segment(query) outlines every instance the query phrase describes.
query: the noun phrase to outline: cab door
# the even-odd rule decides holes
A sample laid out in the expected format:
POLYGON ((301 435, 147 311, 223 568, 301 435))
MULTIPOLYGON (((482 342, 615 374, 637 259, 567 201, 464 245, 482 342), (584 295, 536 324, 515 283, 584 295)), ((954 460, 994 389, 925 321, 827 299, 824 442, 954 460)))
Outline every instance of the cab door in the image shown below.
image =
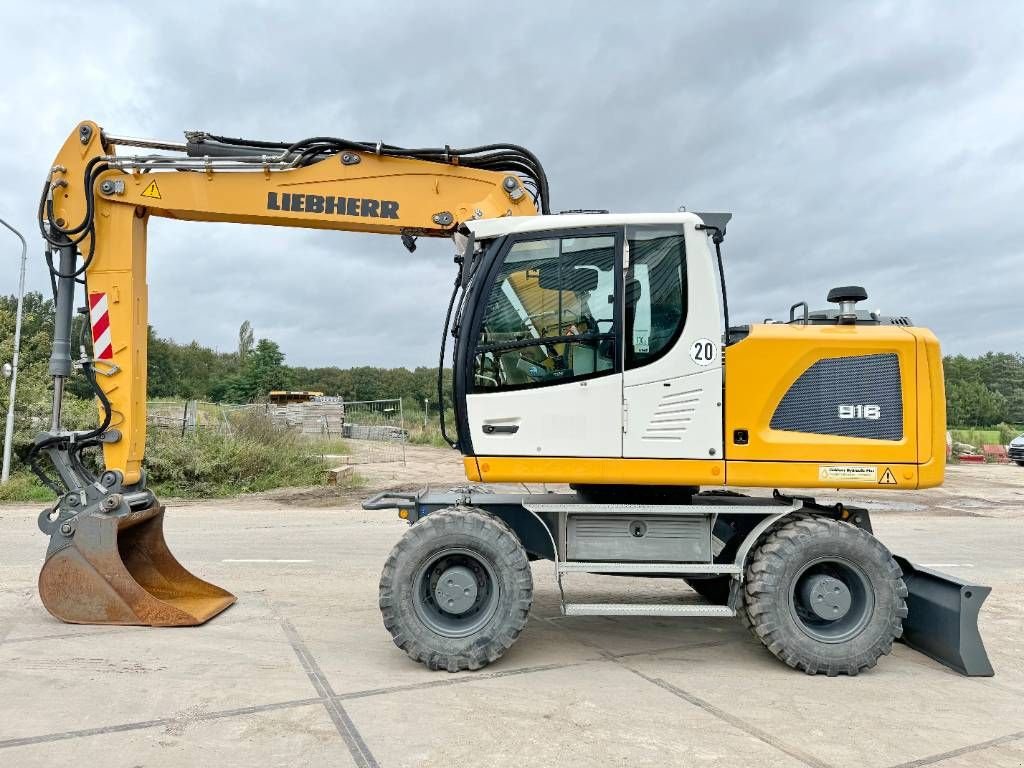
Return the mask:
POLYGON ((707 236, 691 224, 633 226, 626 229, 626 262, 624 294, 623 457, 722 459, 722 372, 720 300, 717 278, 707 236))
POLYGON ((473 454, 480 456, 563 457, 621 457, 622 389, 619 289, 623 238, 621 228, 532 233, 509 240, 488 272, 489 289, 484 291, 473 324, 474 344, 471 377, 467 388, 466 413, 473 454))

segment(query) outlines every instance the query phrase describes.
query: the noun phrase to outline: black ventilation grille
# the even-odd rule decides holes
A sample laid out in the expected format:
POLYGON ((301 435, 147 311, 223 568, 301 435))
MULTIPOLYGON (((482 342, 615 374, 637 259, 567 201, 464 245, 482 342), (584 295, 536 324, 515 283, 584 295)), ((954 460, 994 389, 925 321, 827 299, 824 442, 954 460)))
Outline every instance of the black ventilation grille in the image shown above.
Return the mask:
POLYGON ((809 367, 794 383, 781 400, 772 417, 770 427, 776 430, 897 441, 903 438, 902 388, 898 356, 894 353, 821 359, 809 367))

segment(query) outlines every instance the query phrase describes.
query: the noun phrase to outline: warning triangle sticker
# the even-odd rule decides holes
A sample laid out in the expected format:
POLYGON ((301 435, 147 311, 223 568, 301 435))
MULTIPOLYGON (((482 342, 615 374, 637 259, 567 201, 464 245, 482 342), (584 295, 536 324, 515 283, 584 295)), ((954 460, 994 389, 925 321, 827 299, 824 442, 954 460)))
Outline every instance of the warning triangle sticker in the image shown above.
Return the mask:
POLYGON ((142 197, 157 199, 162 199, 156 180, 150 181, 150 183, 141 194, 142 197))
POLYGON ((879 484, 888 485, 893 485, 898 484, 890 468, 887 467, 884 472, 880 480, 879 479, 879 484))

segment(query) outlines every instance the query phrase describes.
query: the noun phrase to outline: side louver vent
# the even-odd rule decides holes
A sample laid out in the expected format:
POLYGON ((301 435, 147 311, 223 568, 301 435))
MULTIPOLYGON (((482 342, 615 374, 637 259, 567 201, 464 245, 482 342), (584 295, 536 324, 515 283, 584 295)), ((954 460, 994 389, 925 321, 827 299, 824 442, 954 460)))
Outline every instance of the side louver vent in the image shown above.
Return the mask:
POLYGON ((660 401, 644 431, 641 439, 652 441, 678 441, 683 439, 683 435, 692 421, 695 414, 703 392, 702 388, 698 388, 665 395, 660 401))

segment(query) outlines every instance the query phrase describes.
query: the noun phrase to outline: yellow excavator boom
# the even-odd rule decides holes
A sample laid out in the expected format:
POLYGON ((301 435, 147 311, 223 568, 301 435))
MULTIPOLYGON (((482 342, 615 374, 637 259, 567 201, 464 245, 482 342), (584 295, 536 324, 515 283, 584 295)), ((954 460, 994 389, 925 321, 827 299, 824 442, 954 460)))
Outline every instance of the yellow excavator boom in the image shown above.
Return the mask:
POLYGON ((145 443, 148 302, 146 276, 146 236, 149 217, 352 231, 418 237, 449 237, 467 220, 537 213, 535 205, 515 174, 460 165, 455 154, 448 163, 348 150, 330 154, 305 166, 274 158, 282 153, 271 150, 256 162, 251 156, 237 162, 205 156, 172 163, 149 156, 116 156, 113 143, 94 122, 83 122, 71 133, 55 159, 49 178, 53 220, 61 227, 86 219, 92 200, 94 229, 77 244, 82 253, 93 253, 85 271, 91 323, 100 346, 95 352, 99 384, 109 399, 120 440, 103 444, 106 469, 122 471, 126 485, 139 481, 145 443))
POLYGON ((93 121, 80 123, 62 146, 46 179, 38 217, 56 287, 56 321, 50 371, 55 385, 51 430, 37 438, 29 458, 34 470, 61 498, 39 517, 39 526, 52 537, 39 582, 40 596, 49 611, 66 622, 165 625, 201 624, 233 603, 235 596, 192 575, 173 558, 162 535, 163 509, 145 485, 142 465, 145 449, 148 303, 146 276, 146 229, 150 217, 340 230, 398 235, 411 252, 418 237, 452 237, 463 222, 481 217, 531 216, 546 207, 546 180, 537 158, 516 145, 414 150, 321 137, 277 146, 191 132, 184 144, 109 136, 93 121), (62 387, 72 370, 71 318, 78 281, 84 281, 92 340, 91 358, 83 347, 78 363, 93 386, 100 404, 101 426, 85 432, 67 432, 61 426, 62 387), (83 448, 102 445, 105 471, 97 478, 79 457, 83 448), (39 453, 47 454, 58 478, 51 477, 39 465, 39 453), (117 146, 148 150, 148 154, 118 155, 117 146))

